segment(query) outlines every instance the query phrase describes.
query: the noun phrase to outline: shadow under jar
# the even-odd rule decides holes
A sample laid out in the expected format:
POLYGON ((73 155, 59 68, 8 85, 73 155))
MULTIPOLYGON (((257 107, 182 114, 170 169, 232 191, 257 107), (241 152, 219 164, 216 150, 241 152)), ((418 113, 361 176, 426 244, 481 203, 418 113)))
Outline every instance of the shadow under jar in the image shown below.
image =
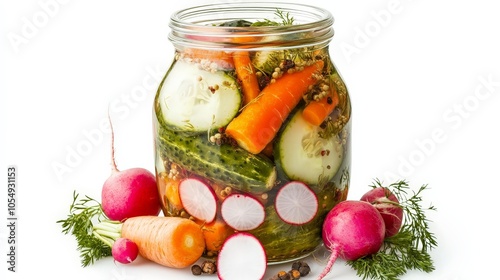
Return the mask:
POLYGON ((270 264, 290 261, 309 255, 322 244, 321 229, 324 217, 333 206, 347 197, 351 162, 351 105, 347 89, 329 54, 329 44, 333 36, 333 16, 325 9, 306 5, 271 2, 213 4, 188 8, 174 13, 171 17, 169 38, 175 49, 174 59, 159 87, 154 100, 153 118, 157 184, 162 201, 162 209, 165 216, 178 216, 192 219, 202 226, 206 240, 205 257, 215 257, 228 236, 237 231, 246 231, 258 238, 263 246, 270 264), (225 208, 224 202, 230 197, 235 200, 225 208))

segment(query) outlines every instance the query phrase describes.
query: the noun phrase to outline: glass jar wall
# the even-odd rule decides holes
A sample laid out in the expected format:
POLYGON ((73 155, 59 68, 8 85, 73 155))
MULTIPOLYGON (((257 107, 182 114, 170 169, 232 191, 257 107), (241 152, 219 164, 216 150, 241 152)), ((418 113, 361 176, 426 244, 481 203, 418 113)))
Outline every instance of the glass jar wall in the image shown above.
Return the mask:
POLYGON ((215 257, 228 236, 237 231, 246 231, 257 237, 264 246, 269 263, 285 262, 311 254, 321 243, 321 230, 323 218, 334 205, 347 197, 350 169, 351 106, 347 89, 329 54, 329 45, 333 35, 333 17, 324 9, 305 5, 270 2, 228 3, 193 7, 176 12, 171 17, 169 38, 175 49, 174 59, 157 92, 154 102, 154 131, 157 181, 164 215, 194 219, 203 228, 206 239, 206 257, 215 257))

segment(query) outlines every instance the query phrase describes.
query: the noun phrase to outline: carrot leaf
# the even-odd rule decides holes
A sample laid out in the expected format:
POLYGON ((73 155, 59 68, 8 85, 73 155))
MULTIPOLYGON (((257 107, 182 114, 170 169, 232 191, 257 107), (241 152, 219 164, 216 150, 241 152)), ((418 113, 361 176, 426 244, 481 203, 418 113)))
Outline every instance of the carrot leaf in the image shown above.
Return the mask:
POLYGON ((69 212, 70 212, 66 219, 57 221, 62 227, 62 232, 65 234, 71 234, 76 238, 77 244, 77 248, 80 252, 81 262, 82 266, 85 267, 104 257, 111 256, 111 247, 96 236, 93 232, 95 222, 100 222, 105 219, 107 219, 101 208, 101 204, 96 200, 87 196, 79 199, 79 194, 73 191, 73 201, 70 207, 69 212))

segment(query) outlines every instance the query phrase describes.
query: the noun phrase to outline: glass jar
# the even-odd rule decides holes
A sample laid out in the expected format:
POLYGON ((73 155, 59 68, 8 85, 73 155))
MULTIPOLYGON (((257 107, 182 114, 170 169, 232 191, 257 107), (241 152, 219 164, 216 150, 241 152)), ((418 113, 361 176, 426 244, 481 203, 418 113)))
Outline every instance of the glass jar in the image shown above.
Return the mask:
POLYGON ((215 257, 228 236, 237 231, 246 231, 258 238, 265 249, 269 264, 284 262, 307 256, 321 245, 321 231, 323 218, 333 206, 347 197, 350 169, 351 105, 347 89, 329 54, 329 44, 333 36, 333 17, 327 10, 307 5, 271 2, 236 3, 197 6, 178 11, 171 16, 169 38, 175 49, 174 59, 158 89, 154 102, 154 131, 157 181, 164 215, 185 217, 198 222, 205 233, 206 245, 205 257, 215 257))

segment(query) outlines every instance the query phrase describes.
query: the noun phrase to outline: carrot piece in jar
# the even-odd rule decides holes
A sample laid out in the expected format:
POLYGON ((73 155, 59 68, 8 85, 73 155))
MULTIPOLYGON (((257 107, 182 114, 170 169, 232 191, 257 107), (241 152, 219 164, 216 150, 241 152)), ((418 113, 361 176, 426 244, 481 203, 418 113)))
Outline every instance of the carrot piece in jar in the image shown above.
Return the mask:
POLYGON ((339 97, 337 91, 334 87, 329 87, 328 94, 324 97, 318 100, 314 100, 309 103, 304 109, 302 113, 303 118, 311 124, 317 126, 318 126, 332 113, 334 109, 339 103, 339 97))
POLYGON ((272 140, 289 114, 297 105, 308 90, 310 86, 314 85, 318 80, 317 76, 321 73, 324 63, 321 59, 306 67, 301 71, 285 74, 274 82, 265 87, 257 98, 256 98, 245 107, 240 114, 229 123, 226 129, 226 134, 235 139, 238 145, 251 153, 256 154, 260 153, 272 140))
POLYGON ((251 62, 251 59, 248 51, 239 51, 234 53, 233 58, 235 70, 238 78, 241 82, 241 85, 243 93, 243 105, 247 104, 259 95, 260 91, 258 80, 256 75, 256 71, 251 62))

